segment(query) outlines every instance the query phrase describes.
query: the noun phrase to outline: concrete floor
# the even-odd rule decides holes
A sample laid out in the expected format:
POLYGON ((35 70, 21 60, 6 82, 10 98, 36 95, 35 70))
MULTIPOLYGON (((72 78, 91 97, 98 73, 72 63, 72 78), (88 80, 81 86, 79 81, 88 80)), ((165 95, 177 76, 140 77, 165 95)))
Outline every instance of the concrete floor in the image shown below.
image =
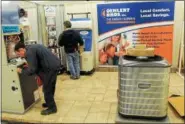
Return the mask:
MULTIPOLYGON (((66 75, 62 75, 58 76, 55 95, 56 103, 58 107, 58 113, 47 116, 43 116, 39 114, 42 109, 41 104, 44 102, 43 97, 42 90, 40 87, 41 100, 35 105, 27 112, 23 115, 10 114, 6 113, 2 113, 2 120, 5 120, 21 122, 44 123, 114 123, 115 121, 117 105, 117 96, 116 91, 118 87, 118 72, 96 72, 91 76, 81 76, 81 80, 72 80, 66 75)), ((170 84, 169 95, 174 94, 184 95, 184 80, 174 73, 171 74, 170 84)), ((169 118, 171 123, 184 123, 184 119, 180 118, 178 114, 175 112, 171 106, 169 106, 168 113, 169 118)))

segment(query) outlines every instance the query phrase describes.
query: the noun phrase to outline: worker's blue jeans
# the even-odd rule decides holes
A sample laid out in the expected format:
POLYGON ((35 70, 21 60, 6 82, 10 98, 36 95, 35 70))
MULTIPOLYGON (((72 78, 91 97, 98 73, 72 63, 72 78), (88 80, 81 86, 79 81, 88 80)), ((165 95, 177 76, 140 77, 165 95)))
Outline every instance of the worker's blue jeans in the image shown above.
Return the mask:
POLYGON ((67 53, 66 56, 67 54, 67 59, 70 72, 71 76, 75 78, 79 77, 80 75, 80 57, 78 51, 77 51, 73 53, 67 53))

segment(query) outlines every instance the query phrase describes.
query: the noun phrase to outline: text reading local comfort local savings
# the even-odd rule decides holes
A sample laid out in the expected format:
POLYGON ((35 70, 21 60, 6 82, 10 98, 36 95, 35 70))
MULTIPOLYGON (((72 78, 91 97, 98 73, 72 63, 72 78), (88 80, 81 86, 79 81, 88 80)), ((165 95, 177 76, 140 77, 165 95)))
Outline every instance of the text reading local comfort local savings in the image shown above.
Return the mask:
MULTIPOLYGON (((169 14, 170 10, 169 8, 162 8, 160 9, 140 9, 140 16, 141 18, 154 17, 167 17, 169 16, 168 12, 169 14)), ((106 17, 125 17, 127 16, 126 13, 130 12, 130 8, 121 8, 117 9, 118 8, 114 9, 106 9, 106 17)), ((133 18, 125 18, 125 20, 130 19, 135 19, 133 18)))

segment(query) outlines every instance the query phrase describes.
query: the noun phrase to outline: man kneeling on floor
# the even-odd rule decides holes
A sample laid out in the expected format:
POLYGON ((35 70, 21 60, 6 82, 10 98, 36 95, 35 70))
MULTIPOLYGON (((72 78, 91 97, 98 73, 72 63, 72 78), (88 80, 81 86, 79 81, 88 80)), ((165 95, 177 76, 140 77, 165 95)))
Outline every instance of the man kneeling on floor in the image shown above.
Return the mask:
POLYGON ((57 109, 56 104, 54 98, 55 88, 58 70, 58 69, 60 66, 60 60, 48 49, 42 45, 38 44, 37 44, 26 46, 25 45, 21 43, 17 43, 15 46, 15 52, 17 56, 21 57, 26 59, 28 64, 28 68, 23 70, 19 68, 17 69, 18 73, 24 73, 22 74, 32 75, 36 74, 38 75, 42 73, 43 74, 41 79, 43 82, 43 86, 44 98, 46 103, 43 103, 42 106, 48 109, 41 111, 42 116, 43 115, 47 115, 58 112, 57 111, 57 109))

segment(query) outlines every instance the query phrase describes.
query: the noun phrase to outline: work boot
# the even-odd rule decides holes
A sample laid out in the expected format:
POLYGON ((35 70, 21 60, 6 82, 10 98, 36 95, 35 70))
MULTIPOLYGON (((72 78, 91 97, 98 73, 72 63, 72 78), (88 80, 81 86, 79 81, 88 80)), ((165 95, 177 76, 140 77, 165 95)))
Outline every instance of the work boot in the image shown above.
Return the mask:
POLYGON ((45 110, 43 110, 41 111, 41 115, 46 115, 53 114, 57 112, 57 109, 55 108, 49 109, 49 108, 45 110))
POLYGON ((43 108, 47 108, 48 107, 46 103, 43 103, 42 106, 43 108))

